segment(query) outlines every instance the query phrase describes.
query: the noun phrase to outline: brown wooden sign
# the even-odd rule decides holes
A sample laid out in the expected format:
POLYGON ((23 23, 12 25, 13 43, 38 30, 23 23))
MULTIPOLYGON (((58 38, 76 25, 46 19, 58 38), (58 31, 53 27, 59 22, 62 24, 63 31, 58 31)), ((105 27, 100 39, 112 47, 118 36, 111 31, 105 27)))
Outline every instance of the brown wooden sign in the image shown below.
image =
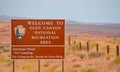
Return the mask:
POLYGON ((64 59, 64 48, 65 40, 64 42, 65 34, 65 20, 59 19, 54 19, 56 20, 52 19, 12 19, 11 24, 12 24, 11 27, 11 57, 13 59, 64 59))

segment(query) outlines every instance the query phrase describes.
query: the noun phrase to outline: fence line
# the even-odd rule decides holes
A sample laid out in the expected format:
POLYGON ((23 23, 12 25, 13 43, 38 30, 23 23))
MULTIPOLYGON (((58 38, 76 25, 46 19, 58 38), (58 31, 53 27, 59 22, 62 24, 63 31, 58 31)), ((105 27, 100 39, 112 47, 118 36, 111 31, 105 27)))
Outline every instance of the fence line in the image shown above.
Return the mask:
MULTIPOLYGON (((90 45, 88 41, 86 42, 87 52, 90 52, 90 45)), ((116 45, 116 56, 119 56, 119 45, 116 45)), ((110 52, 110 46, 108 45, 106 46, 107 50, 106 48, 107 51, 106 51, 108 55, 110 52)), ((78 43, 80 51, 84 50, 82 48, 82 42, 79 42, 79 45, 78 43)), ((69 35, 68 40, 68 44, 70 47, 71 43, 71 37, 69 35)), ((96 44, 96 52, 99 52, 99 44, 96 44)), ((15 72, 15 60, 13 60, 13 72, 15 72)), ((38 72, 40 72, 40 60, 38 60, 38 72)), ((62 60, 62 72, 64 72, 64 60, 62 60)), ((75 40, 74 43, 75 44, 77 44, 75 40)))
MULTIPOLYGON (((87 50, 87 52, 90 52, 90 43, 88 41, 86 42, 86 47, 87 49, 86 50, 87 50)), ((119 56, 120 53, 119 53, 119 45, 116 45, 116 56, 119 56)), ((81 52, 83 49, 82 49, 82 42, 78 42, 78 47, 81 52)), ((110 53, 110 46, 108 45, 106 46, 106 52, 108 54, 110 53)), ((99 44, 96 44, 96 52, 99 52, 99 44)), ((76 41, 73 41, 74 44, 77 44, 76 41)), ((71 42, 68 42, 71 43, 71 42)), ((70 41, 70 40, 69 40, 70 41)), ((71 44, 70 44, 71 45, 71 44)))

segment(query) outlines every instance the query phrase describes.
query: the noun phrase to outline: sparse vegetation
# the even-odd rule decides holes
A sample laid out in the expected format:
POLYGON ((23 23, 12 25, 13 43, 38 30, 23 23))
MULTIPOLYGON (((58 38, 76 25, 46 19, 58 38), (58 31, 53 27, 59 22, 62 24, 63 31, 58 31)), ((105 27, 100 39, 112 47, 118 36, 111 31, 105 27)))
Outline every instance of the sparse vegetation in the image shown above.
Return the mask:
MULTIPOLYGON (((66 45, 66 49, 65 47, 66 52, 65 55, 66 53, 66 58, 64 62, 65 66, 65 72, 98 72, 101 68, 101 72, 102 71, 104 72, 106 69, 106 72, 111 68, 108 67, 113 67, 110 69, 112 69, 117 72, 119 72, 120 70, 120 57, 115 57, 116 55, 116 45, 118 45, 119 41, 119 39, 115 38, 117 39, 105 40, 90 40, 89 43, 89 52, 87 52, 87 45, 86 41, 80 41, 81 43, 81 48, 82 48, 80 51, 79 45, 79 41, 74 41, 70 42, 73 44, 70 45, 66 45), (107 50, 106 52, 106 46, 109 45, 110 47, 110 51, 109 55, 106 54, 107 50), (100 51, 96 52, 96 43, 100 44, 99 45, 99 50, 100 51), (107 59, 105 58, 109 56, 110 54, 110 59, 107 59), (114 56, 115 58, 113 61, 114 56), (103 66, 100 65, 103 64, 103 66), (112 62, 110 61, 112 60, 112 62), (110 63, 111 62, 111 65, 110 63)), ((41 59, 41 72, 61 72, 61 61, 56 62, 56 60, 44 60, 42 61, 41 59)), ((22 70, 21 72, 25 71, 26 72, 37 72, 38 67, 37 69, 38 64, 36 60, 36 62, 32 62, 35 60, 22 60, 18 62, 20 63, 17 63, 17 59, 15 64, 17 69, 21 69, 22 70)), ((8 51, 5 52, 4 49, 8 50, 6 49, 8 48, 9 50, 9 45, 4 47, 2 46, 0 46, 0 49, 2 49, 0 55, 0 64, 5 66, 7 67, 11 67, 12 63, 12 60, 10 60, 10 52, 8 51)), ((0 71, 3 72, 5 71, 0 71)))
POLYGON ((5 61, 5 57, 1 56, 0 57, 0 62, 4 62, 5 61))
POLYGON ((72 68, 68 68, 64 70, 66 71, 64 72, 76 72, 78 71, 72 68))
POLYGON ((87 49, 87 47, 85 43, 83 43, 82 46, 82 50, 86 51, 87 49))
MULTIPOLYGON (((28 72, 32 72, 36 71, 37 67, 36 69, 37 65, 36 66, 37 63, 33 60, 25 60, 25 62, 24 60, 25 64, 23 64, 22 68, 23 67, 22 69, 24 69, 28 71, 28 72), (36 64, 35 65, 35 63, 36 63, 36 64)), ((20 65, 21 65, 21 64, 20 63, 20 65)))
POLYGON ((119 44, 120 43, 120 39, 116 38, 114 38, 111 42, 115 44, 119 44))
POLYGON ((70 49, 73 51, 78 51, 79 50, 78 43, 77 45, 74 41, 70 46, 69 50, 70 49))
POLYGON ((4 56, 0 56, 0 62, 1 62, 5 65, 7 66, 12 65, 12 60, 11 60, 8 58, 4 56))
POLYGON ((47 67, 52 63, 54 62, 50 60, 47 60, 43 66, 46 67, 47 67))
POLYGON ((53 65, 49 72, 56 72, 57 68, 56 64, 54 67, 53 65))
POLYGON ((90 41, 90 49, 94 49, 95 48, 97 43, 95 42, 97 41, 90 41))
POLYGON ((0 49, 3 49, 4 47, 5 46, 0 46, 0 49))
POLYGON ((119 72, 120 70, 120 57, 115 57, 115 59, 114 59, 112 68, 115 72, 119 72))
POLYGON ((116 56, 118 57, 115 57, 114 62, 114 64, 120 64, 120 57, 116 56))
POLYGON ((96 68, 91 67, 87 66, 89 67, 83 67, 81 70, 81 72, 98 72, 96 68))
POLYGON ((86 58, 86 54, 81 53, 79 56, 80 59, 82 59, 86 58))
POLYGON ((13 61, 12 63, 12 60, 6 60, 6 64, 7 66, 12 65, 13 61))
POLYGON ((73 68, 77 68, 81 66, 78 64, 73 64, 72 68, 73 66, 73 68))
POLYGON ((89 54, 87 55, 91 58, 95 58, 98 57, 103 56, 104 53, 100 52, 92 52, 89 54))

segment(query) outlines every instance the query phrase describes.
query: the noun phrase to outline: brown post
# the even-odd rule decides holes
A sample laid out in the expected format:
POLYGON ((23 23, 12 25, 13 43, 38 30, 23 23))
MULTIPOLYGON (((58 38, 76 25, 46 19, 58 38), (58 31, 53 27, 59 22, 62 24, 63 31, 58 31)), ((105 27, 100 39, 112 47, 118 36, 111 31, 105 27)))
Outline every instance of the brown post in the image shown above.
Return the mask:
POLYGON ((119 45, 117 45, 116 48, 116 53, 118 57, 119 55, 119 45))
POLYGON ((109 50, 109 45, 107 45, 107 53, 108 55, 110 51, 109 50))
POLYGON ((82 49, 81 42, 79 42, 79 48, 81 52, 82 49))
POLYGON ((96 49, 97 53, 99 50, 99 46, 100 45, 96 44, 96 49))
POLYGON ((87 42, 87 52, 89 52, 89 42, 87 42))
POLYGON ((38 72, 40 72, 40 60, 38 60, 38 72))
POLYGON ((15 60, 13 60, 13 72, 15 72, 15 60))
POLYGON ((62 60, 62 72, 64 72, 64 60, 62 60))
POLYGON ((70 41, 70 35, 68 38, 68 45, 70 45, 71 41, 70 43, 71 39, 70 41))

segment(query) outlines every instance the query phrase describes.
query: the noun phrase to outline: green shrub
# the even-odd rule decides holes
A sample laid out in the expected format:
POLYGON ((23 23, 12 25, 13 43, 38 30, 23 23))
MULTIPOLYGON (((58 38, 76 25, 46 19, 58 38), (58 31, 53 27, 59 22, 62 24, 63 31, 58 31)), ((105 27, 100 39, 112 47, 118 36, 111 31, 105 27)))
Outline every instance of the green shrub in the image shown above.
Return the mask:
POLYGON ((114 64, 120 64, 120 57, 115 57, 114 62, 114 64))
POLYGON ((11 60, 6 60, 6 64, 7 66, 12 65, 13 61, 11 60))
POLYGON ((72 43, 69 48, 70 49, 73 51, 76 51, 80 50, 77 44, 76 43, 72 43))
POLYGON ((91 41, 89 45, 91 49, 92 48, 95 48, 97 43, 93 41, 91 41))
POLYGON ((90 67, 85 67, 81 69, 81 72, 98 72, 96 68, 90 67))
POLYGON ((0 56, 0 61, 3 62, 5 61, 5 57, 4 56, 0 56))
POLYGON ((115 43, 119 44, 120 43, 120 39, 115 38, 110 42, 117 44, 115 43))
POLYGON ((4 47, 5 46, 0 46, 0 49, 3 49, 4 47))
POLYGON ((86 54, 81 53, 79 56, 80 59, 82 59, 86 58, 86 54))
POLYGON ((7 59, 5 56, 0 56, 0 62, 1 62, 7 66, 12 65, 12 60, 7 59))

